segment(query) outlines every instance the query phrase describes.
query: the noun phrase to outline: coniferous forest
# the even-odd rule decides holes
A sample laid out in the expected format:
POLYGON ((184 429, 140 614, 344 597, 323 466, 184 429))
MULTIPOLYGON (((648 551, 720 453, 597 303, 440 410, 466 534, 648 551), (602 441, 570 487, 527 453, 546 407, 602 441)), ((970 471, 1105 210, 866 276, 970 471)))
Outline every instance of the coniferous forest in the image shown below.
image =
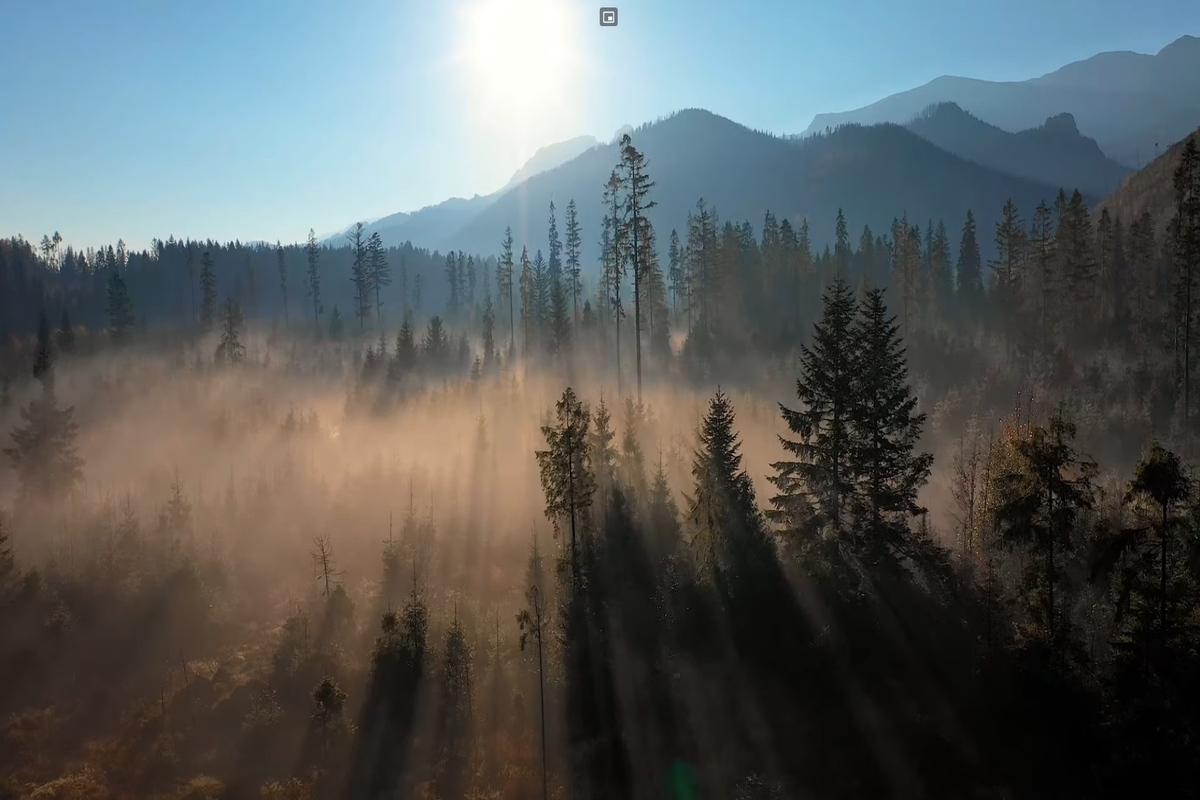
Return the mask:
POLYGON ((360 224, 336 244, 219 243, 170 237, 141 252, 117 244, 79 252, 55 236, 0 241, 0 413, 6 470, 0 480, 0 797, 189 800, 228 798, 543 798, 1109 798, 1189 796, 1200 781, 1200 355, 1200 154, 1189 144, 1174 174, 1172 215, 1121 219, 1066 190, 1031 209, 1007 203, 993 231, 966 219, 895 219, 888 230, 861 229, 839 212, 834 232, 813 232, 805 219, 730 220, 700 197, 682 230, 654 229, 655 168, 625 135, 603 195, 606 217, 598 231, 581 227, 573 200, 546 209, 542 246, 517 246, 509 229, 486 254, 387 247, 360 224), (586 243, 600 243, 601 264, 582 263, 586 243))

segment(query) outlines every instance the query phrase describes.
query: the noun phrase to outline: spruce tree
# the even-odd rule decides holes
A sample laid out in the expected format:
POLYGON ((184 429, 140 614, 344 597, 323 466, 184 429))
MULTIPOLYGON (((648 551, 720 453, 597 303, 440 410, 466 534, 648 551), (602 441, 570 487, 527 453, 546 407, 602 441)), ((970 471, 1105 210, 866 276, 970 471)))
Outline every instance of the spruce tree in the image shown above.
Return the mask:
POLYGON ((52 370, 47 372, 42 380, 42 393, 19 411, 22 423, 10 433, 13 446, 3 449, 18 476, 22 492, 25 496, 42 500, 55 500, 60 498, 82 480, 84 463, 77 450, 78 425, 74 420, 74 407, 59 408, 52 370))
POLYGON ((225 363, 233 365, 240 364, 245 360, 246 350, 240 339, 241 330, 244 324, 244 317, 239 304, 232 298, 227 298, 222 310, 221 325, 221 339, 216 352, 216 360, 220 363, 225 363))
POLYGON ((369 282, 374 294, 374 302, 376 313, 377 326, 382 330, 382 290, 392 284, 391 271, 379 232, 375 231, 370 236, 367 245, 367 265, 369 282))
POLYGON ((642 396, 642 343, 641 304, 650 253, 653 245, 649 240, 650 223, 645 213, 657 204, 648 198, 649 192, 655 185, 646 172, 648 165, 644 155, 633 146, 629 135, 625 133, 620 142, 621 163, 621 187, 625 194, 624 201, 622 239, 628 243, 630 263, 633 271, 634 312, 635 324, 635 359, 637 399, 640 404, 642 396))
POLYGON ((692 471, 694 490, 686 516, 693 533, 693 545, 699 558, 724 592, 737 593, 737 581, 748 557, 764 542, 763 531, 750 478, 742 466, 741 444, 735 429, 735 414, 728 396, 719 389, 711 399, 698 433, 698 445, 693 454, 692 471))
POLYGON ((857 346, 853 335, 857 304, 848 284, 836 278, 824 295, 822 319, 814 325, 811 345, 801 345, 801 374, 797 381, 798 409, 792 409, 779 404, 784 420, 795 439, 780 437, 781 446, 795 459, 771 464, 776 473, 770 479, 779 493, 770 500, 773 508, 769 516, 791 532, 800 532, 813 523, 818 529, 828 527, 836 538, 843 535, 846 506, 854 487, 852 434, 857 346))
POLYGON ((351 280, 354 287, 355 315, 359 322, 361 332, 365 328, 365 320, 369 315, 373 294, 368 249, 368 241, 364 235, 365 223, 358 222, 351 233, 345 235, 351 246, 352 257, 351 280))
POLYGON ((47 315, 44 307, 39 314, 39 319, 37 337, 37 343, 32 371, 34 378, 43 382, 52 378, 50 374, 53 368, 54 353, 52 347, 51 334, 47 315))
POLYGON ((882 288, 865 292, 858 320, 851 330, 851 337, 856 342, 851 423, 851 460, 857 474, 857 485, 851 504, 854 516, 862 525, 868 525, 866 548, 875 556, 881 544, 903 553, 910 518, 925 511, 916 503, 918 493, 928 479, 933 461, 932 454, 916 452, 926 415, 916 412, 917 400, 908 383, 905 353, 894 317, 888 315, 882 288))
MULTIPOLYGON (((502 252, 496 267, 496 276, 497 288, 501 301, 507 304, 509 313, 510 342, 509 347, 510 351, 515 351, 515 327, 513 243, 511 227, 507 227, 505 233, 505 237, 502 243, 502 252)), ((522 291, 524 286, 522 281, 522 291)))
POLYGON ((213 269, 213 261, 209 251, 205 251, 201 258, 202 267, 200 276, 201 292, 201 314, 200 319, 202 327, 206 331, 211 330, 215 320, 217 296, 216 279, 213 269))
POLYGON ((338 306, 335 302, 329 321, 329 327, 328 334, 331 339, 336 340, 340 339, 344 332, 344 323, 338 306))
POLYGON ((535 325, 535 291, 534 280, 527 247, 523 247, 520 262, 521 268, 519 278, 520 286, 521 314, 523 325, 523 353, 528 356, 531 350, 531 334, 535 325))
POLYGON ((285 252, 280 242, 277 240, 276 251, 280 296, 285 316, 285 328, 289 323, 289 301, 285 252))
POLYGON ((541 426, 548 449, 535 452, 545 499, 545 514, 553 525, 556 535, 560 535, 565 524, 569 530, 569 572, 573 599, 577 597, 580 586, 579 538, 587 510, 591 507, 596 482, 589 463, 587 443, 590 416, 586 407, 577 397, 573 389, 568 387, 556 405, 554 424, 541 426))
POLYGON ((64 308, 60 321, 60 325, 55 337, 55 342, 59 351, 65 354, 73 352, 75 347, 76 339, 75 333, 70 318, 68 310, 64 308))
POLYGON ((108 305, 109 329, 114 341, 118 343, 124 342, 132 331, 135 322, 133 307, 126 282, 118 270, 113 270, 110 274, 107 287, 108 295, 108 305))
POLYGON ((956 290, 960 310, 969 319, 983 309, 984 291, 981 256, 977 238, 976 222, 973 213, 968 210, 961 237, 956 272, 957 283, 956 290))
POLYGON ((565 273, 570 289, 573 330, 577 330, 579 325, 580 311, 579 299, 581 292, 581 251, 582 245, 581 228, 577 218, 576 202, 572 199, 567 203, 565 222, 565 273))
POLYGON ((548 797, 548 770, 546 736, 545 677, 544 634, 550 610, 548 587, 536 535, 533 539, 530 556, 526 572, 525 608, 518 613, 517 619, 520 632, 519 647, 523 652, 531 639, 536 642, 538 663, 539 703, 543 800, 548 797))
POLYGON ((321 284, 319 266, 320 249, 313 229, 310 228, 306 247, 307 265, 308 296, 311 300, 314 316, 314 331, 319 333, 320 327, 320 321, 319 317, 322 310, 321 299, 321 284))

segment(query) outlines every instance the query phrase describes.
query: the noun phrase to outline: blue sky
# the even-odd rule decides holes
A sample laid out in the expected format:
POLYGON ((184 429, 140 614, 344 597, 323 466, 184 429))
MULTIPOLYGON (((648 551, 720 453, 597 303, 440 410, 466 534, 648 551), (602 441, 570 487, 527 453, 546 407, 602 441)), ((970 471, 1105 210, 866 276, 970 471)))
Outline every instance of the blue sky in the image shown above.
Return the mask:
POLYGON ((872 0, 850 3, 783 0, 603 0, 621 10, 617 29, 598 26, 598 3, 552 0, 0 0, 0 236, 19 234, 34 240, 57 229, 76 246, 116 241, 143 248, 155 235, 300 241, 311 227, 324 234, 354 221, 498 189, 540 145, 587 133, 606 139, 623 124, 635 125, 685 107, 703 107, 753 127, 780 133, 799 132, 817 112, 848 110, 947 73, 1004 81, 1025 79, 1104 50, 1154 52, 1184 33, 1200 34, 1200 4, 1187 0, 1014 0, 1002 3, 872 0))

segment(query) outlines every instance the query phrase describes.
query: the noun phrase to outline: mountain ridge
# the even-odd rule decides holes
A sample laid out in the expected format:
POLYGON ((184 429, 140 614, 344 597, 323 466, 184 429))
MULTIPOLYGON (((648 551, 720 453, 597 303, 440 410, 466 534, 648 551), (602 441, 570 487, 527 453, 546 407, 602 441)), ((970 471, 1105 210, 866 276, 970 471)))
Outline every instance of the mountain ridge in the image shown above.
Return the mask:
POLYGON ((1185 34, 1152 55, 1122 51, 1108 51, 1069 64, 1038 77, 1020 81, 1001 82, 947 75, 850 111, 817 114, 802 136, 811 134, 846 123, 873 124, 888 122, 904 124, 930 105, 952 101, 984 121, 1011 133, 1035 127, 1047 118, 1063 112, 1072 112, 1083 134, 1095 139, 1106 156, 1130 168, 1140 167, 1158 142, 1177 141, 1200 124, 1200 104, 1185 98, 1200 97, 1200 38, 1185 34))
POLYGON ((930 107, 907 123, 905 127, 950 153, 1012 175, 1063 187, 1068 190, 1078 188, 1086 194, 1104 196, 1114 191, 1132 170, 1108 158, 1093 139, 1081 135, 1072 114, 1065 112, 1048 118, 1040 126, 1013 133, 985 122, 952 101, 930 107))
MULTIPOLYGON (((952 232, 960 229, 968 209, 974 210, 985 246, 1006 198, 1031 209, 1040 201, 1052 199, 1058 187, 1014 176, 956 156, 898 125, 850 126, 799 142, 756 131, 703 109, 686 109, 635 131, 634 142, 647 158, 648 172, 658 185, 650 214, 662 250, 671 229, 684 232, 687 214, 701 197, 716 208, 722 220, 759 226, 767 210, 795 224, 807 217, 816 248, 831 242, 837 210, 843 208, 856 240, 865 223, 878 235, 888 230, 893 218, 907 212, 913 225, 941 218, 952 232)), ((600 188, 619 158, 615 143, 592 148, 566 164, 529 178, 480 211, 456 233, 440 241, 413 242, 421 247, 495 253, 506 227, 513 228, 515 248, 546 249, 545 233, 549 202, 555 201, 561 217, 564 204, 574 198, 583 230, 599 231, 603 214, 600 188)), ((598 262, 598 244, 584 240, 585 262, 598 262)))

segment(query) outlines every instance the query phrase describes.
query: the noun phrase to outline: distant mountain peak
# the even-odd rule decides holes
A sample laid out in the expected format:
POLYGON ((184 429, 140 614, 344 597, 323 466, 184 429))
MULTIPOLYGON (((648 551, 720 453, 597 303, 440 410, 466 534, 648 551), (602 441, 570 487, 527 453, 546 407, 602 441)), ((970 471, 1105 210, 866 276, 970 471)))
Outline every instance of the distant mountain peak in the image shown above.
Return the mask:
POLYGON ((1065 112, 1049 117, 1042 127, 1045 132, 1062 135, 1068 135, 1073 137, 1080 136, 1080 133, 1074 115, 1068 112, 1065 112))
POLYGON ((571 160, 601 143, 594 137, 589 135, 581 135, 571 139, 540 147, 528 161, 518 169, 501 190, 503 192, 536 175, 555 168, 571 160))

